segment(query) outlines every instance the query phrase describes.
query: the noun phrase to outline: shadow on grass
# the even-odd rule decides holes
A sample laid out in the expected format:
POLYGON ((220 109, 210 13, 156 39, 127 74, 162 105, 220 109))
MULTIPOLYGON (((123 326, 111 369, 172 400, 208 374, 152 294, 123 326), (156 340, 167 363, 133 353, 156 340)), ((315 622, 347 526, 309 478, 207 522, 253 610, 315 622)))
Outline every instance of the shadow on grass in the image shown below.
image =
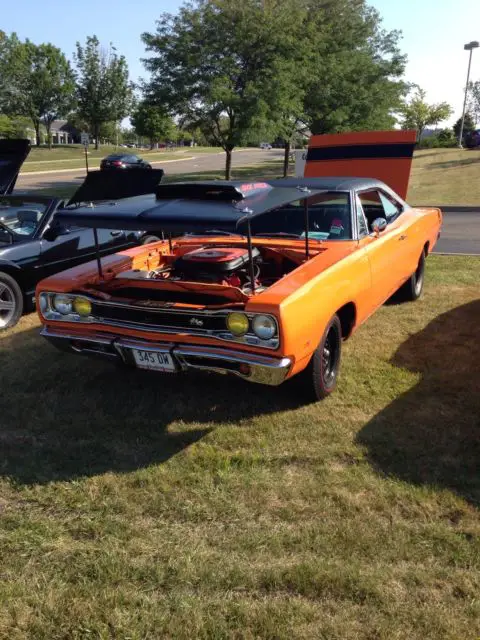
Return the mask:
POLYGON ((41 338, 36 328, 3 339, 0 344, 1 391, 0 396, 0 475, 23 484, 42 483, 86 477, 108 472, 126 472, 164 462, 204 437, 219 424, 231 424, 238 427, 239 422, 252 417, 298 407, 301 403, 293 394, 217 374, 181 374, 172 376, 119 368, 111 364, 59 352, 41 338))
POLYGON ((422 331, 410 337, 398 350, 393 359, 393 364, 421 374, 421 380, 415 387, 392 403, 365 426, 358 435, 358 442, 366 447, 369 460, 382 473, 411 483, 429 485, 451 489, 475 505, 480 504, 480 300, 459 307, 438 317, 422 331))
POLYGON ((464 158, 464 159, 448 161, 432 163, 429 167, 431 169, 446 169, 451 168, 462 167, 474 164, 480 163, 480 156, 474 158, 464 158))

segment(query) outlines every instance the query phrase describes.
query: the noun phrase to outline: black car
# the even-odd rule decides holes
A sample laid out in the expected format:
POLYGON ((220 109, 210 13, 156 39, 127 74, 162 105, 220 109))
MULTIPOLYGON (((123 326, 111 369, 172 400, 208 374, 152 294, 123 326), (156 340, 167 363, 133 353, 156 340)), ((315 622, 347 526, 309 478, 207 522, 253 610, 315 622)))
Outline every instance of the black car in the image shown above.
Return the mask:
MULTIPOLYGON (((125 175, 91 172, 68 203, 60 197, 12 193, 20 168, 31 149, 27 140, 0 140, 0 330, 15 326, 24 310, 32 309, 36 284, 45 277, 90 260, 96 257, 95 242, 92 230, 70 225, 64 226, 56 222, 55 214, 58 210, 77 206, 81 203, 122 198, 154 192, 163 175, 163 170, 125 175)), ((98 233, 100 255, 107 255, 122 249, 158 239, 142 232, 101 229, 98 233)))
POLYGON ((118 170, 141 169, 152 169, 152 165, 147 162, 138 156, 131 154, 113 154, 108 156, 101 161, 100 168, 102 170, 118 170))

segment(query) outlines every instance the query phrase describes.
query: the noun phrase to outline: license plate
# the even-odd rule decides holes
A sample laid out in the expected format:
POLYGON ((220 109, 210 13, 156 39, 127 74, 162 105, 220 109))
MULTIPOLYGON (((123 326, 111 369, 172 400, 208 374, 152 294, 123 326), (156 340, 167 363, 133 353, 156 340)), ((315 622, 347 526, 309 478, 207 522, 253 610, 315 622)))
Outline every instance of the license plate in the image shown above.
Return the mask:
POLYGON ((156 352, 136 349, 132 349, 134 359, 138 368, 161 371, 164 372, 175 372, 175 365, 171 356, 168 352, 156 352))

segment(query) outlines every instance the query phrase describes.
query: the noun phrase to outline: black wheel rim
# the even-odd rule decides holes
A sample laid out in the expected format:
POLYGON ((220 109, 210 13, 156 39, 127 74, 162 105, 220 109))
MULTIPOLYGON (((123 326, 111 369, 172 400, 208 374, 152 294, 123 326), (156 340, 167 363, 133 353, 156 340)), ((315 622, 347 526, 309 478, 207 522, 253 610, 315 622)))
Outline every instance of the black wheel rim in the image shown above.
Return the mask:
POLYGON ((331 327, 327 334, 323 347, 322 358, 322 373, 324 384, 328 387, 334 382, 336 374, 336 369, 338 350, 337 334, 333 326, 331 327))

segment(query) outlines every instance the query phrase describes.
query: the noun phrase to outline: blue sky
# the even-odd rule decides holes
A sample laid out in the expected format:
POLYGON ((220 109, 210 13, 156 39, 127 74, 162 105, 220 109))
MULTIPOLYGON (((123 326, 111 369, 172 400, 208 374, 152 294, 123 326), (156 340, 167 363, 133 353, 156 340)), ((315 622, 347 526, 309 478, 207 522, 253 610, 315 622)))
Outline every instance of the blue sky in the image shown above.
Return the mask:
MULTIPOLYGON (((463 44, 471 40, 480 40, 480 0, 369 0, 380 11, 387 29, 400 29, 403 33, 402 47, 409 57, 406 78, 426 89, 430 102, 447 100, 455 109, 454 120, 460 116, 463 99, 462 92, 465 85, 467 65, 467 53, 463 49, 463 44)), ((27 37, 37 43, 49 41, 59 47, 70 57, 75 48, 75 42, 95 33, 103 44, 114 43, 120 53, 126 56, 133 81, 145 74, 140 58, 146 55, 140 38, 141 32, 155 30, 155 21, 162 11, 174 12, 181 3, 177 0, 165 0, 161 2, 150 0, 103 2, 96 0, 63 1, 55 0, 18 0, 3 3, 0 28, 7 32, 16 31, 22 39, 27 37)), ((473 53, 472 79, 480 79, 480 48, 473 53)))

